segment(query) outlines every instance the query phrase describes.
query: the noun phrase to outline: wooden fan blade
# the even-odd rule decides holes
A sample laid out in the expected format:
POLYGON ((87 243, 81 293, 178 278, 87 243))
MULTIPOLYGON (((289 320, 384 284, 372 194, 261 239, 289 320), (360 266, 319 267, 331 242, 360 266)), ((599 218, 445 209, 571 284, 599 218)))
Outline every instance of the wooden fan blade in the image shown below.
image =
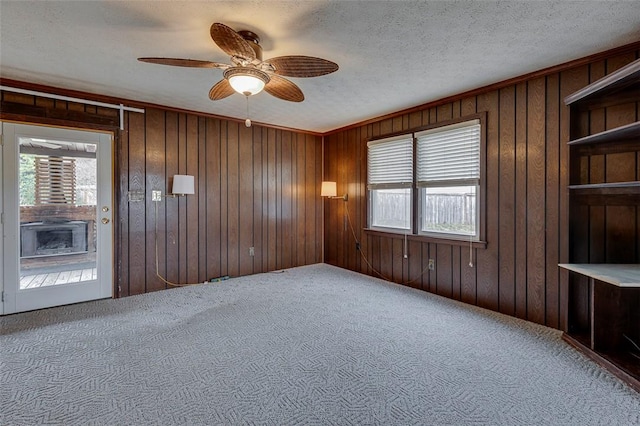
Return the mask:
POLYGON ((223 99, 235 93, 234 90, 226 79, 223 79, 216 84, 210 89, 209 94, 209 98, 214 101, 223 99))
POLYGON ((284 78, 277 75, 271 75, 269 83, 266 84, 264 90, 271 95, 284 100, 294 102, 302 102, 304 99, 304 95, 298 86, 292 82, 284 78))
POLYGON ((305 56, 294 55, 292 56, 283 56, 269 59, 265 61, 273 66, 276 74, 284 76, 295 77, 313 77, 325 75, 337 71, 339 67, 336 63, 321 58, 305 56))
POLYGON ((229 67, 229 65, 206 61, 189 59, 169 58, 145 57, 141 58, 138 58, 139 61, 149 63, 165 65, 186 67, 203 68, 219 68, 224 69, 229 67))
POLYGON ((225 25, 220 23, 213 23, 210 29, 210 34, 213 40, 223 51, 231 56, 237 56, 247 59, 251 61, 256 59, 256 55, 250 44, 237 33, 236 31, 225 25))

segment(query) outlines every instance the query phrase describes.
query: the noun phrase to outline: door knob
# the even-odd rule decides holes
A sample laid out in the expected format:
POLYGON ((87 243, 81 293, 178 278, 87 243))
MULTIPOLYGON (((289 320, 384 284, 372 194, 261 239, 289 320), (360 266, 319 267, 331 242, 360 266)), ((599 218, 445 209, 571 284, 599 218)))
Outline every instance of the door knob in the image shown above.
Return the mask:
POLYGON ((102 218, 101 222, 104 224, 108 224, 110 220, 107 218, 102 218))
POLYGON ((107 212, 109 211, 109 207, 105 206, 103 206, 102 209, 103 212, 107 212))

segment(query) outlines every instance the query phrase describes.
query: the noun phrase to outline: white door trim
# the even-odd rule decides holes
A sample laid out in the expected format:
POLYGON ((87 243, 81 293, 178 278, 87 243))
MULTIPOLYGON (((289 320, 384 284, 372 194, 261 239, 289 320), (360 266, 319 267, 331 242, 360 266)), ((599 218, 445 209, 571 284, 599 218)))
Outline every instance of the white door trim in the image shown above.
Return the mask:
POLYGON ((0 122, 4 141, 0 157, 0 176, 3 194, 0 207, 3 212, 0 272, 2 279, 0 286, 4 299, 0 303, 0 315, 64 304, 111 297, 113 293, 113 171, 112 163, 113 153, 113 134, 83 129, 69 129, 23 124, 0 122), (96 154, 99 186, 96 204, 97 252, 96 264, 98 278, 94 282, 72 283, 34 289, 19 289, 20 273, 20 218, 18 180, 19 148, 15 138, 20 136, 29 136, 90 143, 98 145, 96 154), (106 224, 101 223, 102 218, 109 219, 106 224))

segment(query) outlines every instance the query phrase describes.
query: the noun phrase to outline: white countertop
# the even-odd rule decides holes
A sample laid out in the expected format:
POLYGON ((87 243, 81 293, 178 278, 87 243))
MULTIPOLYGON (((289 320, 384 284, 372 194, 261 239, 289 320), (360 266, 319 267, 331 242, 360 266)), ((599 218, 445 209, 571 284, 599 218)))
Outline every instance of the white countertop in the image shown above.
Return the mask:
POLYGON ((559 267, 575 272, 591 278, 611 284, 619 287, 640 288, 640 264, 558 264, 559 267))

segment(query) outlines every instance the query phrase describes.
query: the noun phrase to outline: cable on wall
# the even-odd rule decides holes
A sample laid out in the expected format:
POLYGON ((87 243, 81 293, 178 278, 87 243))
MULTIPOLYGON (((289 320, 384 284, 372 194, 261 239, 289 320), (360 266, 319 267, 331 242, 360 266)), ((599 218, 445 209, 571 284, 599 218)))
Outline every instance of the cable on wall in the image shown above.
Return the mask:
POLYGON ((154 202, 155 220, 155 232, 154 236, 155 248, 155 256, 156 276, 163 282, 168 285, 176 287, 181 287, 202 284, 208 283, 209 282, 188 283, 180 284, 169 281, 160 275, 159 268, 158 242, 158 206, 159 202, 154 202))
MULTIPOLYGON (((359 248, 360 255, 368 267, 381 278, 385 280, 390 282, 394 282, 391 278, 387 277, 375 268, 374 268, 366 257, 363 251, 359 248)), ((348 202, 344 202, 345 208, 347 221, 353 237, 356 243, 360 246, 360 242, 357 237, 351 221, 350 215, 348 207, 348 202)), ((398 283, 402 285, 407 285, 413 283, 419 279, 423 276, 425 272, 429 270, 428 264, 420 273, 419 275, 412 279, 407 281, 402 282, 398 283)), ((405 250, 405 258, 408 258, 407 252, 405 250)), ((405 238, 406 240, 406 233, 405 238)))

